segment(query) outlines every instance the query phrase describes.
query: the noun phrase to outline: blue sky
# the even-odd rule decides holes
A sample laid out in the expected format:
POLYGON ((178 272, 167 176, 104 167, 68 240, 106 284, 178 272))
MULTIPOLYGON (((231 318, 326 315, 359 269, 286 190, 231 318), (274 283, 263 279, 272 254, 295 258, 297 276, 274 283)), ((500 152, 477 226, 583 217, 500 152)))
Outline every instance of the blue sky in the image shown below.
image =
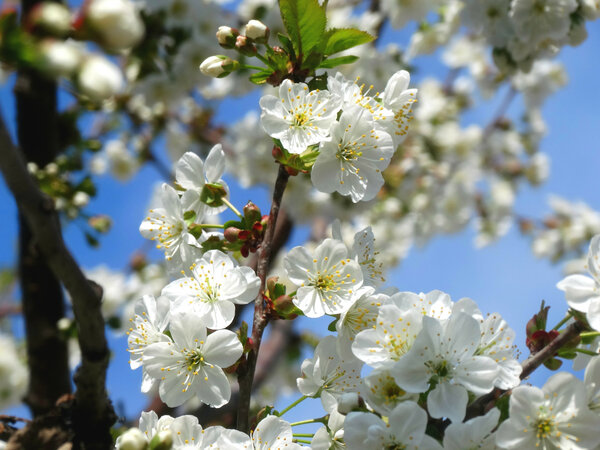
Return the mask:
MULTIPOLYGON (((517 342, 524 349, 524 324, 538 308, 542 298, 551 306, 551 323, 561 318, 566 308, 563 295, 554 286, 562 278, 561 267, 533 257, 528 241, 513 228, 509 234, 493 245, 477 251, 473 244, 474 231, 469 227, 459 234, 436 238, 423 248, 413 248, 404 263, 389 273, 388 282, 402 290, 419 292, 439 289, 449 293, 455 301, 464 296, 473 298, 484 312, 499 312, 517 332, 517 342)), ((600 211, 599 179, 600 165, 600 93, 597 80, 600 69, 600 24, 588 25, 589 37, 580 47, 564 49, 559 58, 565 64, 569 78, 567 86, 549 99, 542 112, 550 131, 542 142, 542 149, 552 158, 551 174, 547 183, 537 189, 527 188, 520 191, 515 210, 526 216, 541 217, 548 209, 546 200, 551 192, 572 200, 582 200, 600 211)), ((98 195, 88 208, 95 213, 108 213, 113 217, 115 225, 112 231, 102 239, 99 250, 88 247, 79 228, 71 226, 64 231, 67 243, 78 261, 87 269, 104 263, 115 269, 125 269, 132 252, 143 246, 144 242, 137 230, 147 208, 147 203, 152 187, 161 177, 152 167, 145 167, 130 182, 122 183, 109 177, 100 177, 98 181, 98 195)), ((114 355, 109 371, 108 387, 120 413, 135 416, 147 402, 138 391, 140 371, 132 372, 128 366, 125 340, 110 338, 114 355)), ((16 263, 17 232, 15 206, 3 181, 0 185, 0 228, 3 238, 0 242, 0 267, 16 263)), ((257 94, 241 100, 224 102, 216 120, 226 122, 242 117, 248 109, 257 107, 257 94)), ((420 70, 414 78, 444 75, 434 57, 423 57, 414 61, 420 70)), ((266 190, 259 188, 244 192, 234 187, 232 191, 234 201, 242 204, 250 198, 261 205, 267 205, 266 190)), ((0 88, 0 103, 2 114, 13 127, 14 109, 9 84, 0 88)), ((485 124, 491 118, 498 101, 477 110, 481 115, 469 117, 476 123, 485 124)), ((304 321, 300 324, 324 335, 329 320, 304 321)), ((297 421, 312 414, 307 406, 293 410, 289 417, 297 421)), ((533 384, 542 384, 549 374, 544 368, 529 378, 533 384)), ((395 35, 384 35, 384 41, 396 40, 402 46, 407 44, 406 33, 395 35)), ((522 110, 518 101, 508 110, 511 117, 517 117, 522 110)))

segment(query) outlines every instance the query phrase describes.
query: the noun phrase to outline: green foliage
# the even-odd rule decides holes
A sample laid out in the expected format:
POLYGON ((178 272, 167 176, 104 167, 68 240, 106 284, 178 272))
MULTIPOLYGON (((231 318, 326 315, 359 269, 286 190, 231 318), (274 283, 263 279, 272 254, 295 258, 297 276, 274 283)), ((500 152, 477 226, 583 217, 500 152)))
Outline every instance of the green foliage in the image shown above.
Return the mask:
POLYGON ((317 0, 280 0, 279 3, 282 19, 291 40, 298 55, 308 56, 313 49, 321 44, 324 35, 327 20, 325 10, 325 5, 321 6, 317 0))
POLYGON ((331 55, 354 47, 374 41, 374 37, 368 33, 357 29, 349 28, 340 29, 335 28, 327 30, 324 37, 325 46, 323 53, 326 55, 331 55))
POLYGON ((332 68, 336 67, 340 65, 353 63, 359 59, 359 57, 352 55, 347 55, 341 57, 326 59, 320 63, 319 68, 332 68))

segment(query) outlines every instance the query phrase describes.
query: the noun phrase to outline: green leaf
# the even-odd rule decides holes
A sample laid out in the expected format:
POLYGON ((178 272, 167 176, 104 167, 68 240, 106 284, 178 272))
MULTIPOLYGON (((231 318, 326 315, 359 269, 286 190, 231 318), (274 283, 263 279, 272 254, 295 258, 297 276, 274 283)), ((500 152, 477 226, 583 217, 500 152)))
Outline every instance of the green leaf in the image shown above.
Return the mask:
POLYGON ((318 0, 279 0, 281 15, 284 24, 295 49, 298 54, 308 55, 312 49, 319 45, 325 32, 326 22, 325 8, 319 4, 318 0))
POLYGON ((296 60, 294 48, 292 41, 286 36, 280 33, 278 33, 278 38, 281 44, 283 49, 287 52, 290 57, 291 62, 296 60))
POLYGON ((265 83, 267 79, 271 76, 272 72, 257 72, 259 73, 252 74, 249 78, 250 81, 255 84, 260 85, 265 83))
POLYGON ((332 68, 340 65, 353 63, 360 58, 358 56, 350 55, 334 58, 329 58, 321 62, 318 68, 332 68))
POLYGON ((326 37, 326 45, 323 52, 326 55, 331 55, 356 46, 368 43, 373 41, 375 37, 366 32, 354 28, 340 29, 334 28, 334 29, 327 30, 325 37, 326 37))

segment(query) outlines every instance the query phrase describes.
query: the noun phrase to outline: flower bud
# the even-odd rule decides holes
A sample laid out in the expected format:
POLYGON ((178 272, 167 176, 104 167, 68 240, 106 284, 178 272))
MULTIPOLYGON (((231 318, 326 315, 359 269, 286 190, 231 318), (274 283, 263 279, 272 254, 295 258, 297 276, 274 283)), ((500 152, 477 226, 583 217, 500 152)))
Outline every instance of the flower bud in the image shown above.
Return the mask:
POLYGON ((239 32, 237 29, 226 26, 220 26, 216 34, 217 39, 220 46, 227 49, 232 49, 235 45, 237 36, 239 36, 239 32))
POLYGON ((143 432, 137 428, 131 428, 118 437, 116 441, 116 448, 119 450, 148 450, 148 443, 145 436, 143 432))
POLYGON ((231 242, 235 242, 238 240, 241 230, 235 227, 229 227, 224 230, 224 236, 227 241, 231 242))
POLYGON ((43 2, 37 4, 31 11, 27 20, 27 25, 32 31, 57 37, 64 37, 70 32, 71 26, 71 14, 69 9, 65 6, 59 3, 51 2, 43 2))
POLYGON ((245 36, 239 36, 236 37, 235 49, 245 56, 253 56, 257 54, 257 49, 252 40, 245 36))
POLYGON ((253 202, 249 201, 243 208, 243 214, 246 221, 247 225, 253 224, 256 222, 261 222, 262 216, 260 209, 253 202))
POLYGON ((173 438, 172 431, 168 430, 161 430, 153 437, 150 443, 150 450, 170 450, 173 445, 173 438))
POLYGON ((84 207, 88 204, 90 200, 90 196, 86 193, 81 191, 77 191, 79 192, 76 192, 72 199, 73 204, 78 207, 84 207))
POLYGON ((103 57, 94 55, 87 58, 80 67, 77 82, 80 92, 95 101, 101 101, 109 98, 117 93, 122 87, 124 82, 123 77, 118 67, 107 59, 103 57))
POLYGON ((245 33, 246 36, 251 39, 258 43, 266 43, 269 37, 270 31, 268 27, 263 23, 257 20, 250 20, 246 26, 245 33))
POLYGON ((205 75, 217 78, 221 78, 238 69, 239 69, 239 62, 223 55, 215 55, 204 60, 199 67, 201 72, 205 75))
POLYGON ((96 231, 100 233, 105 233, 109 231, 112 226, 112 221, 110 217, 106 215, 99 214, 91 217, 88 220, 88 225, 96 231))
POLYGON ((273 309, 282 317, 288 319, 293 319, 298 316, 296 313, 297 309, 289 295, 285 294, 280 296, 273 300, 273 309))
POLYGON ((40 43, 41 61, 41 70, 54 77, 64 76, 69 77, 74 74, 82 59, 82 52, 80 48, 72 42, 67 42, 50 39, 46 39, 40 43))
POLYGON ((92 0, 87 6, 84 13, 84 18, 85 24, 90 30, 98 42, 111 50, 122 50, 134 47, 142 38, 144 34, 144 25, 134 3, 128 0, 92 0))
POLYGON ((338 399, 337 409, 340 414, 346 415, 364 405, 364 401, 359 397, 358 393, 354 392, 346 393, 341 395, 338 399))

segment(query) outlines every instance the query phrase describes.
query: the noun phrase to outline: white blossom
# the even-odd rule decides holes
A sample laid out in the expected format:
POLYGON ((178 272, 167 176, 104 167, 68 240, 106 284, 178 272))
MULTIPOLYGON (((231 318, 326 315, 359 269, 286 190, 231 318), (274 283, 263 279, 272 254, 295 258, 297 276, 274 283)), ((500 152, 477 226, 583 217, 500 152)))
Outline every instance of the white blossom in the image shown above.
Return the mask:
POLYGON ((192 313, 185 314, 172 314, 169 327, 173 342, 160 342, 149 345, 144 352, 143 366, 150 376, 160 380, 159 393, 160 397, 168 406, 176 407, 197 395, 200 401, 214 407, 221 407, 229 401, 231 393, 229 381, 222 369, 233 365, 242 354, 242 346, 236 334, 227 330, 218 330, 207 336, 204 319, 192 313))
POLYGON ((334 239, 325 239, 315 250, 314 255, 310 255, 304 247, 299 246, 292 249, 286 256, 284 260, 284 265, 288 278, 299 287, 293 300, 294 304, 307 316, 312 318, 319 317, 325 314, 337 314, 348 310, 361 295, 360 289, 363 281, 362 272, 358 263, 348 257, 347 250, 344 244, 334 239))
POLYGON ((331 136, 329 140, 322 141, 319 147, 319 154, 312 169, 311 178, 314 186, 319 190, 326 193, 337 192, 343 195, 349 195, 354 202, 371 200, 376 196, 382 186, 384 181, 381 173, 389 164, 394 151, 391 138, 387 132, 377 130, 367 111, 359 106, 355 106, 349 109, 344 110, 339 121, 331 125, 331 136))
POLYGON ((497 363, 490 357, 476 355, 481 333, 479 326, 476 320, 464 313, 454 313, 443 325, 438 320, 425 316, 423 320, 423 327, 408 353, 392 367, 392 371, 399 386, 411 393, 425 393, 433 383, 435 387, 428 395, 427 406, 430 415, 435 418, 448 417, 452 422, 463 421, 468 401, 468 391, 478 395, 482 395, 492 390, 498 373, 497 363))
POLYGON ((264 96, 260 99, 260 105, 262 110, 261 123, 266 133, 275 139, 279 139, 288 152, 298 154, 304 152, 308 146, 319 143, 328 136, 331 125, 336 121, 337 114, 341 106, 339 99, 333 96, 327 91, 309 91, 307 85, 303 83, 294 83, 287 79, 280 84, 278 97, 270 95, 264 96))
POLYGON ((193 276, 181 278, 172 282, 163 289, 162 294, 172 300, 174 311, 183 313, 192 312, 202 317, 205 326, 211 329, 219 329, 227 327, 233 320, 235 313, 235 304, 245 304, 255 300, 260 286, 260 280, 251 269, 244 267, 239 267, 234 259, 228 255, 218 250, 209 250, 189 268, 193 276))
POLYGON ((360 392, 362 385, 360 374, 362 362, 353 357, 346 359, 339 356, 337 351, 336 340, 335 336, 327 336, 320 341, 315 350, 313 359, 305 359, 301 366, 302 377, 297 379, 298 388, 303 395, 314 397, 320 397, 325 410, 330 412, 336 408, 338 398, 345 393, 354 392, 360 392))
POLYGON ((344 427, 344 439, 348 450, 376 450, 398 448, 410 450, 430 450, 443 448, 435 440, 424 433, 427 423, 427 413, 413 401, 407 401, 396 406, 389 416, 387 423, 374 414, 359 412, 353 412, 346 416, 344 427))
POLYGON ((557 284, 557 288, 564 291, 567 302, 570 307, 576 310, 586 313, 588 322, 596 330, 600 330, 600 263, 599 259, 600 251, 600 235, 597 235, 591 240, 588 253, 587 266, 588 273, 593 277, 578 274, 570 275, 563 279, 557 284))
POLYGON ((501 448, 556 448, 578 450, 595 448, 600 442, 600 435, 596 432, 600 426, 600 417, 590 412, 587 406, 585 389, 582 382, 569 373, 561 372, 550 377, 542 389, 531 386, 520 386, 513 389, 510 399, 509 410, 509 418, 501 424, 496 433, 496 444, 501 448))

